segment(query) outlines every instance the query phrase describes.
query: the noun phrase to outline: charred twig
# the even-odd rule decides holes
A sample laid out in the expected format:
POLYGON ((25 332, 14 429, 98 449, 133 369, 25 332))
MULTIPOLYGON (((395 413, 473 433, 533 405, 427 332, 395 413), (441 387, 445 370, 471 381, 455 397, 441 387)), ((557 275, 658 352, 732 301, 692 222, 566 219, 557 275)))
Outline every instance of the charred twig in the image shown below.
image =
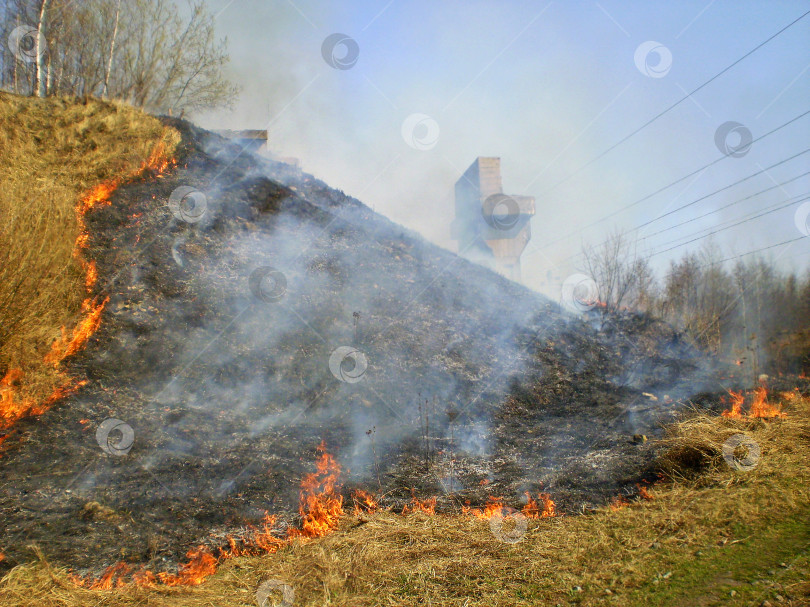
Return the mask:
POLYGON ((448 424, 450 431, 450 442, 448 446, 448 450, 450 459, 450 468, 451 490, 453 490, 455 474, 454 473, 454 425, 459 413, 453 406, 449 406, 447 410, 448 424))
POLYGON ((376 426, 374 426, 365 433, 370 437, 373 456, 374 462, 375 473, 377 477, 380 492, 382 492, 382 486, 381 481, 378 461, 375 442, 376 426))
POLYGON ((421 445, 422 452, 425 459, 425 465, 427 465, 426 431, 426 427, 425 418, 426 412, 423 408, 421 397, 421 392, 418 395, 418 405, 419 417, 421 445))
POLYGON ((426 398, 425 403, 425 414, 426 418, 425 433, 425 464, 427 468, 430 463, 430 414, 428 408, 428 401, 426 398))

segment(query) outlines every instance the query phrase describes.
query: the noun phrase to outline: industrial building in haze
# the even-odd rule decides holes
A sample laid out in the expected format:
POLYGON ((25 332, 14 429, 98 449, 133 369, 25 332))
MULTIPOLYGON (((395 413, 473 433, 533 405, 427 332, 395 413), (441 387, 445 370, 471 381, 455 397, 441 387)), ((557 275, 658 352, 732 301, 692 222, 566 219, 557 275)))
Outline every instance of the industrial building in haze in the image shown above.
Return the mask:
POLYGON ((451 237, 458 242, 459 254, 493 269, 517 282, 521 281, 520 257, 531 238, 530 219, 535 213, 535 197, 503 194, 499 157, 478 157, 455 184, 455 218, 451 227, 451 237))
POLYGON ((291 165, 299 170, 301 165, 299 158, 279 156, 270 151, 268 143, 268 134, 267 130, 247 129, 249 130, 215 130, 214 132, 235 142, 244 150, 265 156, 273 160, 291 165))

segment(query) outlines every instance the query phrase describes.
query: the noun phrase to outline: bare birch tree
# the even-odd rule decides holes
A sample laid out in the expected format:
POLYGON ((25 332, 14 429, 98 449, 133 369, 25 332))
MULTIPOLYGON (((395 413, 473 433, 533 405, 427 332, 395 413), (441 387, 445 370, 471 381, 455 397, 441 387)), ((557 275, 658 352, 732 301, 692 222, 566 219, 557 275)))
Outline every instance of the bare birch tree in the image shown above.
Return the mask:
POLYGON ((0 85, 24 94, 45 96, 50 94, 82 96, 89 95, 125 100, 153 112, 186 111, 231 105, 239 90, 227 81, 223 72, 228 62, 227 41, 216 39, 213 19, 202 1, 189 0, 182 13, 174 0, 82 0, 8 0, 0 33, 5 40, 17 24, 36 26, 46 53, 37 48, 38 60, 32 65, 22 62, 4 45, 0 51, 0 85))
POLYGON ((44 40, 47 14, 49 5, 51 0, 42 0, 39 13, 38 26, 38 34, 36 37, 35 49, 36 55, 36 71, 37 93, 38 97, 45 97, 47 93, 45 70, 45 49, 42 48, 44 40))

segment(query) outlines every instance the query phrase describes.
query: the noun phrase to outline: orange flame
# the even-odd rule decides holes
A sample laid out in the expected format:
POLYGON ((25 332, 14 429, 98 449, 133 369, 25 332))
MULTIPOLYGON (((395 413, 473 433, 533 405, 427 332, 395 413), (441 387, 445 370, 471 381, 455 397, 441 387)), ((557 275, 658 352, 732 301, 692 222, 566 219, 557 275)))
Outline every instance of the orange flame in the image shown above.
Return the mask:
MULTIPOLYGON (((255 528, 244 538, 227 537, 228 548, 222 548, 215 552, 203 545, 188 551, 186 562, 180 565, 176 574, 164 572, 156 574, 142 567, 130 575, 132 586, 153 588, 160 584, 171 586, 199 585, 215 572, 221 561, 239 556, 273 553, 296 539, 321 537, 336 528, 343 513, 342 498, 338 490, 338 481, 341 468, 322 442, 317 448, 316 472, 305 475, 302 480, 299 509, 302 520, 301 529, 290 529, 284 538, 274 533, 276 517, 265 513, 261 528, 255 528)), ((85 588, 102 589, 121 588, 130 584, 123 579, 133 570, 130 565, 120 562, 107 568, 98 579, 70 576, 74 583, 85 588)), ((555 505, 548 494, 539 493, 536 501, 527 493, 528 502, 521 512, 530 519, 556 516, 555 505)), ((482 518, 505 515, 510 511, 500 498, 490 496, 484 510, 462 507, 463 512, 482 518)), ((374 512, 379 506, 372 494, 358 489, 351 494, 355 504, 355 512, 374 512)), ((413 497, 411 503, 403 507, 402 514, 418 512, 435 515, 436 497, 423 500, 413 497)))
MULTIPOLYGON (((529 492, 525 492, 527 502, 521 510, 522 514, 528 518, 546 518, 553 517, 557 515, 555 504, 548 493, 538 493, 538 500, 534 499, 529 492)), ((489 496, 484 509, 472 508, 467 505, 462 506, 462 514, 474 516, 479 519, 488 520, 495 516, 505 517, 513 510, 504 504, 503 498, 493 496, 489 496)))
POLYGON ((102 311, 109 300, 108 296, 98 304, 95 300, 85 299, 82 305, 82 309, 85 316, 73 330, 69 338, 64 327, 62 329, 62 336, 54 341, 51 347, 51 351, 44 358, 45 362, 58 366, 61 361, 79 351, 100 325, 102 311))
POLYGON ((554 502, 551 498, 549 494, 543 493, 538 493, 538 501, 534 500, 529 492, 524 492, 527 499, 527 504, 523 507, 522 512, 527 518, 546 518, 556 516, 556 507, 554 502))
POLYGON ((629 504, 628 500, 623 496, 616 496, 610 502, 609 506, 612 511, 617 511, 622 509, 628 506, 629 504))
POLYGON ((768 391, 765 386, 761 386, 755 389, 755 397, 751 406, 750 417, 763 418, 786 417, 786 414, 776 407, 767 402, 768 391))
POLYGON ((741 408, 744 401, 744 395, 740 392, 735 392, 731 390, 727 390, 732 399, 732 408, 721 413, 724 417, 737 418, 741 417, 741 408))
POLYGON ((88 292, 90 292, 97 281, 98 277, 98 272, 97 267, 95 261, 91 261, 85 265, 86 275, 85 282, 85 286, 88 292))
POLYGON ((332 455, 326 451, 325 442, 321 442, 317 449, 319 457, 316 463, 316 472, 308 474, 302 479, 299 510, 302 520, 301 530, 291 530, 291 537, 322 537, 338 526, 340 517, 343 513, 342 502, 343 498, 336 490, 338 480, 341 468, 332 455))
POLYGON ((489 496, 486 505, 483 509, 471 508, 468 505, 462 506, 462 513, 474 516, 480 519, 489 519, 496 515, 503 516, 506 511, 502 498, 493 496, 489 496))
POLYGON ((643 485, 637 484, 636 486, 638 490, 639 495, 642 499, 650 501, 655 499, 653 494, 643 485))
MULTIPOLYGON (((770 418, 785 417, 788 415, 778 407, 767 402, 768 394, 767 388, 763 385, 758 387, 754 390, 754 397, 747 417, 752 418, 770 418)), ((745 398, 742 392, 736 392, 729 390, 732 400, 732 406, 730 410, 723 411, 722 416, 730 418, 739 419, 745 417, 741 411, 745 398)))
POLYGON ((150 571, 142 568, 132 575, 132 580, 135 586, 145 588, 153 588, 157 585, 158 579, 156 575, 150 571))
POLYGON ((124 577, 131 569, 129 565, 123 562, 119 562, 105 570, 100 578, 91 585, 89 589, 105 590, 109 590, 114 587, 119 588, 125 585, 124 577))
MULTIPOLYGON (((272 533, 276 525, 276 517, 265 513, 261 528, 254 530, 251 536, 246 540, 246 544, 253 549, 247 549, 247 552, 254 553, 258 551, 260 553, 273 553, 286 544, 285 539, 278 537, 272 533)), ((234 546, 232 542, 231 546, 232 550, 234 546)))
POLYGON ((417 512, 420 512, 431 515, 435 515, 435 509, 437 501, 436 496, 423 500, 413 497, 410 503, 405 505, 402 510, 402 514, 404 515, 417 512))
POLYGON ((352 492, 352 498, 354 502, 354 515, 358 516, 364 513, 374 513, 378 508, 378 504, 373 495, 360 489, 358 489, 352 492))
POLYGON ((176 586, 199 585, 208 577, 216 572, 217 566, 217 560, 206 547, 202 546, 189 550, 186 555, 189 560, 185 563, 179 566, 177 575, 164 572, 158 573, 157 576, 164 585, 171 586, 176 586))
POLYGON ((28 415, 36 415, 40 414, 46 410, 42 405, 38 405, 31 399, 20 398, 17 394, 17 385, 23 375, 22 369, 10 369, 0 381, 0 428, 6 428, 12 425, 16 420, 28 415))

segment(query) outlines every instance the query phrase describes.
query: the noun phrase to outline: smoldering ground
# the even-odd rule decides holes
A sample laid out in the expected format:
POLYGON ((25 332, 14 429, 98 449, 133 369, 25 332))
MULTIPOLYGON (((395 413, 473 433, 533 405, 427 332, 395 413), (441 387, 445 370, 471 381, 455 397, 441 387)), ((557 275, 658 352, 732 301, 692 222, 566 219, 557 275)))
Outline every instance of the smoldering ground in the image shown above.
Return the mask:
POLYGON ((667 327, 630 316, 607 328, 595 320, 567 314, 556 303, 433 245, 293 167, 252 156, 226 140, 173 119, 185 138, 177 169, 165 178, 122 186, 112 195, 112 204, 87 216, 91 238, 88 253, 99 264, 98 294, 110 295, 102 324, 87 349, 72 361, 73 371, 88 376, 89 385, 43 415, 21 424, 0 464, 0 501, 3 537, 27 539, 2 546, 10 564, 28 559, 25 543, 38 542, 50 560, 80 568, 98 568, 122 559, 158 569, 181 558, 190 545, 215 543, 269 511, 286 524, 295 524, 300 479, 312 468, 316 446, 323 440, 342 466, 345 495, 358 487, 381 495, 384 504, 399 508, 414 496, 440 496, 439 509, 453 510, 465 501, 482 504, 490 493, 518 506, 524 491, 548 490, 563 510, 603 502, 644 477, 651 447, 631 443, 633 433, 655 434, 656 428, 701 381, 700 359, 667 327), (128 453, 113 456, 101 450, 93 432, 107 418, 118 418, 131 427, 135 438, 128 453), (81 515, 95 501, 116 513, 103 518, 81 515), (182 187, 198 193, 170 207, 173 192, 182 187))

